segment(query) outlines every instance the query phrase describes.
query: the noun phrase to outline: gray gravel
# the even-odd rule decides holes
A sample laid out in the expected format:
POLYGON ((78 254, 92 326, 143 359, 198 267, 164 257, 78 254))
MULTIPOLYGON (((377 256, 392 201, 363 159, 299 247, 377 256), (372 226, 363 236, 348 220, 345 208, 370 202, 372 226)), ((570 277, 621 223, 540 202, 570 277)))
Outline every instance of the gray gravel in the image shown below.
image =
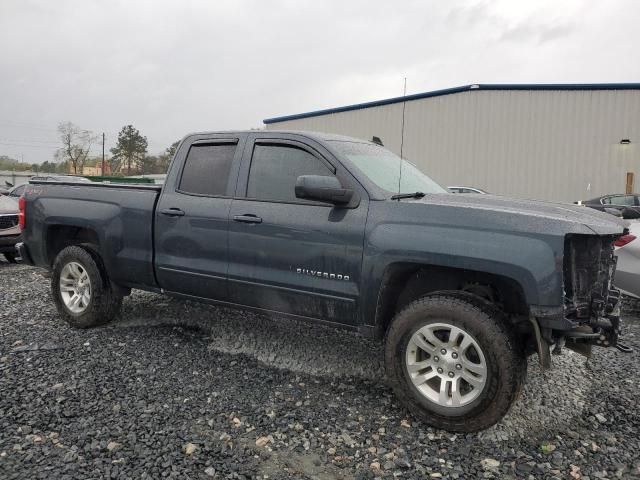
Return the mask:
POLYGON ((626 356, 611 350, 598 350, 587 366, 583 358, 570 352, 554 359, 554 370, 542 375, 532 357, 524 395, 502 423, 480 434, 455 435, 418 424, 398 404, 383 381, 380 346, 343 331, 171 299, 139 291, 125 300, 123 319, 109 326, 83 331, 72 329, 58 319, 48 295, 48 283, 39 270, 0 262, 0 478, 315 478, 319 479, 348 478, 640 478, 640 419, 637 413, 640 323, 630 318, 625 341, 637 350, 626 356))

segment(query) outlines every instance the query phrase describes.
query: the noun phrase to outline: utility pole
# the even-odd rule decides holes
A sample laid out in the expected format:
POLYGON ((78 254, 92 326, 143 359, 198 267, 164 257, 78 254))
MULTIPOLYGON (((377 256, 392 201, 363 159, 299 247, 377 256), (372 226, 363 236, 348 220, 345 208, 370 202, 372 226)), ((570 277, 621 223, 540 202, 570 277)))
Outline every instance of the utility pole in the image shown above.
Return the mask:
POLYGON ((105 174, 105 134, 103 131, 102 136, 102 164, 101 175, 104 176, 105 174))

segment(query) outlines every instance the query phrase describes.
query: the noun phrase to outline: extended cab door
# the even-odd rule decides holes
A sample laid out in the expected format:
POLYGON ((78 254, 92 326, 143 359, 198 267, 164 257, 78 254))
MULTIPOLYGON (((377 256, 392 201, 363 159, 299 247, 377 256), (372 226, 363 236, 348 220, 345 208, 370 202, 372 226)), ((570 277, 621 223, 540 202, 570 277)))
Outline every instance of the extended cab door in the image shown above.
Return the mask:
POLYGON ((236 197, 231 204, 229 239, 229 297, 232 302, 274 311, 348 324, 354 323, 359 301, 364 229, 368 206, 368 196, 352 176, 319 144, 303 136, 265 133, 249 135, 239 177, 236 197), (299 175, 318 175, 337 176, 343 186, 355 190, 352 201, 347 207, 296 199, 294 188, 299 175))
POLYGON ((172 165, 156 209, 155 220, 155 255, 156 275, 160 287, 168 291, 224 301, 227 297, 228 235, 228 216, 235 187, 246 134, 222 135, 196 135, 188 139, 181 145, 172 165))

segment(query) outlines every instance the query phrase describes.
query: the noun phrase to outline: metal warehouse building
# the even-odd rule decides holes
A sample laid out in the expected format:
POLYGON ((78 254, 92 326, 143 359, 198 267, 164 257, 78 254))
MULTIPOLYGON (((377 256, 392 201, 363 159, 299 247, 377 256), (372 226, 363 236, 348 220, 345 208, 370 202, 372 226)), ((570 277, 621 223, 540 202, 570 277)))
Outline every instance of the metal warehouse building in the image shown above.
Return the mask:
POLYGON ((380 137, 386 146, 396 153, 400 153, 403 103, 405 107, 404 157, 443 185, 466 185, 478 187, 497 194, 570 202, 602 195, 640 190, 640 84, 600 84, 486 85, 482 84, 454 88, 264 120, 267 129, 310 130, 342 134, 368 140, 375 136, 380 137))

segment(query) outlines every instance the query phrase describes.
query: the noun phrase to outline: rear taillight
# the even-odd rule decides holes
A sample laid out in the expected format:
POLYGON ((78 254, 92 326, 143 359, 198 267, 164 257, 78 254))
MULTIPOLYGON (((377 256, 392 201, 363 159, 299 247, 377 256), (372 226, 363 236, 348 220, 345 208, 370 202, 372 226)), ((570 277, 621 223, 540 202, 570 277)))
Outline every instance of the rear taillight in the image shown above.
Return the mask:
POLYGON ((25 211, 26 201, 25 199, 22 195, 19 199, 18 203, 19 209, 19 226, 21 230, 24 230, 26 225, 25 220, 25 211))
POLYGON ((627 235, 623 235, 616 240, 614 242, 614 246, 617 247, 621 247, 626 245, 637 238, 635 236, 631 234, 625 234, 627 235))

